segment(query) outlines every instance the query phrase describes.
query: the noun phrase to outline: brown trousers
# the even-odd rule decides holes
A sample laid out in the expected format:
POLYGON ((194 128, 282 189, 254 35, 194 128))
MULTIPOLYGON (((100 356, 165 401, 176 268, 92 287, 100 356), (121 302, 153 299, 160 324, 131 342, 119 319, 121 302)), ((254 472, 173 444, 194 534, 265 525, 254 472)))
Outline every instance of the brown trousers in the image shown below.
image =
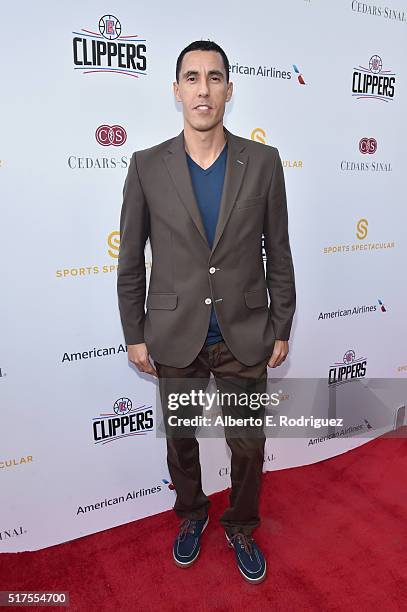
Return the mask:
MULTIPOLYGON (((177 494, 174 509, 177 515, 183 518, 201 519, 206 517, 210 503, 209 499, 202 490, 201 469, 199 458, 199 445, 195 436, 196 427, 183 428, 181 433, 174 433, 174 427, 169 428, 166 419, 170 415, 189 417, 202 414, 202 407, 187 406, 173 411, 168 409, 168 393, 184 393, 192 391, 206 390, 212 371, 219 393, 234 393, 241 397, 245 393, 265 393, 267 388, 267 364, 269 356, 254 366, 247 366, 236 360, 224 341, 215 344, 204 346, 194 361, 186 367, 178 368, 155 362, 158 375, 160 396, 167 436, 167 462, 171 478, 177 494)), ((229 534, 240 531, 249 535, 260 522, 259 511, 259 496, 264 456, 265 436, 263 426, 233 428, 225 425, 224 432, 227 444, 231 451, 231 492, 229 497, 230 505, 221 516, 220 521, 229 534)), ((227 401, 221 404, 223 417, 230 415, 235 418, 252 417, 264 421, 264 406, 253 411, 249 406, 227 401)))

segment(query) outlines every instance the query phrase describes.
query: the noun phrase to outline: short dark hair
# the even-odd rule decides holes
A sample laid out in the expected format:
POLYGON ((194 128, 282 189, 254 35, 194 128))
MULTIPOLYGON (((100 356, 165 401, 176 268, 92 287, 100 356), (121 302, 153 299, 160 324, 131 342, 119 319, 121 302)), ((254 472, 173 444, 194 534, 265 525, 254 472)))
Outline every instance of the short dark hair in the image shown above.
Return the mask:
POLYGON ((208 40, 199 40, 191 43, 186 47, 182 50, 178 57, 176 65, 176 81, 179 82, 179 77, 182 61, 185 54, 191 51, 201 50, 204 51, 216 51, 221 55, 226 73, 226 78, 227 84, 229 81, 229 62, 225 52, 218 44, 212 41, 208 40))

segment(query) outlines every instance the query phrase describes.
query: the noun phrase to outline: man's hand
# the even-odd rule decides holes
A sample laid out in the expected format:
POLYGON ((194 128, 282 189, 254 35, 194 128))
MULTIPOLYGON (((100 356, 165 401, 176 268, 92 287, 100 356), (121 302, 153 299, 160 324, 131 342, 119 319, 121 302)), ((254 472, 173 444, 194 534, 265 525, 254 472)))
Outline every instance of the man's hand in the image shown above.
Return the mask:
POLYGON ((273 368, 279 366, 285 360, 287 355, 289 351, 288 345, 288 341, 284 340, 275 340, 273 352, 271 357, 268 363, 268 367, 273 368))
POLYGON ((147 373, 158 378, 158 375, 156 370, 150 362, 147 347, 145 343, 138 343, 140 344, 128 345, 128 355, 129 361, 133 363, 137 368, 141 372, 147 373))

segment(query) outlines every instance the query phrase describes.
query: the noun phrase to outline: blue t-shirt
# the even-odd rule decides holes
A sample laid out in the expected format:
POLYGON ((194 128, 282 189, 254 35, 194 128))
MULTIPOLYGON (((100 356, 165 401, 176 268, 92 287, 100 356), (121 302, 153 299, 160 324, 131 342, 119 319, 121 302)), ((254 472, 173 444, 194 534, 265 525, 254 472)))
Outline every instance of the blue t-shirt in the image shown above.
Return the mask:
MULTIPOLYGON (((221 153, 209 168, 204 169, 198 164, 186 153, 187 160, 191 178, 195 194, 210 247, 213 245, 219 213, 226 168, 227 152, 227 145, 226 143, 221 153)), ((223 340, 213 305, 212 303, 211 310, 211 315, 209 327, 205 344, 212 344, 223 340)))

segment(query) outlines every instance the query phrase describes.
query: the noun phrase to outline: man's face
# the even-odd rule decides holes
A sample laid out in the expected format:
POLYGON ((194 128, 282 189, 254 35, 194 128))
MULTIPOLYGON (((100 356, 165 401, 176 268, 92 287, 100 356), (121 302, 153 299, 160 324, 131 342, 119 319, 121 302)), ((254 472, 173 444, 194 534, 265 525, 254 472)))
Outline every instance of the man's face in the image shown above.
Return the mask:
POLYGON ((174 94, 177 100, 182 102, 184 119, 193 129, 200 131, 208 131, 222 121, 225 109, 225 104, 232 97, 233 83, 226 83, 226 74, 222 56, 216 51, 198 51, 187 52, 183 58, 179 75, 179 83, 173 82, 174 94))

